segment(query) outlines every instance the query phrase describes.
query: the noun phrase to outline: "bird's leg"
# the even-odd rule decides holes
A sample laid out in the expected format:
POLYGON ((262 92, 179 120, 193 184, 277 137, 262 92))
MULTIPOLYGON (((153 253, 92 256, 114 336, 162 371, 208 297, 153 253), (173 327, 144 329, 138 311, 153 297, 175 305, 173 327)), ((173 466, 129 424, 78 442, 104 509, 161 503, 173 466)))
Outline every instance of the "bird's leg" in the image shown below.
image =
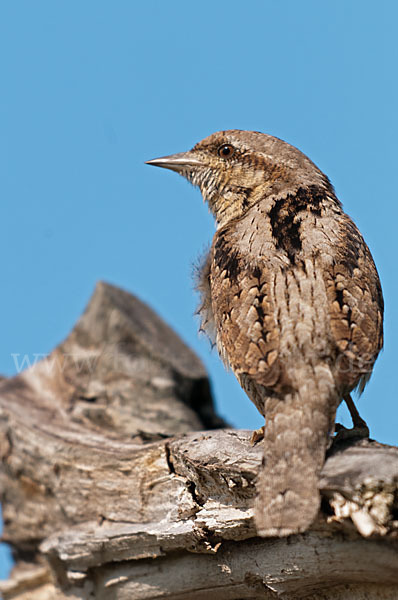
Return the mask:
POLYGON ((345 401, 349 411, 352 419, 353 427, 351 428, 346 428, 340 424, 336 424, 336 433, 335 440, 339 440, 355 438, 369 438, 369 429, 365 421, 361 417, 352 399, 350 394, 347 394, 342 397, 345 401))

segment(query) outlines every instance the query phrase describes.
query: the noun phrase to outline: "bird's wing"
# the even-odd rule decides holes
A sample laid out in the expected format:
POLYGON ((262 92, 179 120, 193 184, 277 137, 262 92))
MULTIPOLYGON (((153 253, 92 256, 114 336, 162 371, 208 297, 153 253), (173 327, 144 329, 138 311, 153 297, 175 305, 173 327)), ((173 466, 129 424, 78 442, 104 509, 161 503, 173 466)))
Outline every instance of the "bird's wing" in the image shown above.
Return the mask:
POLYGON ((328 300, 330 304, 330 320, 331 332, 339 351, 336 376, 341 384, 351 389, 358 385, 361 392, 369 378, 376 358, 383 345, 383 296, 377 270, 370 252, 358 229, 348 216, 344 214, 338 223, 339 229, 339 242, 334 249, 334 259, 332 264, 323 269, 328 300))
POLYGON ((248 257, 243 255, 242 250, 234 244, 232 236, 233 229, 225 228, 216 233, 210 253, 211 302, 217 334, 217 344, 219 352, 225 363, 229 365, 239 379, 247 376, 263 386, 274 386, 279 376, 280 368, 278 357, 279 339, 279 330, 271 297, 272 274, 264 260, 251 265, 248 261, 248 257))

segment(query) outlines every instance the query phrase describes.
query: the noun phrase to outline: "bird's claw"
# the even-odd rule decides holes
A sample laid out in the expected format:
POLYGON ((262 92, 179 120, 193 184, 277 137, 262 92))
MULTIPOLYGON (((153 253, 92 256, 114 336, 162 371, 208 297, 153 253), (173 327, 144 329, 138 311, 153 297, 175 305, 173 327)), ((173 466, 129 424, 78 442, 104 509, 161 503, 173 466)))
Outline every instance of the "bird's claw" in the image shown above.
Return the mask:
POLYGON ((251 445, 253 446, 258 442, 264 438, 264 436, 265 426, 262 426, 262 427, 253 431, 250 440, 251 445))
POLYGON ((357 423, 351 428, 347 428, 337 422, 335 428, 336 433, 333 439, 336 442, 345 440, 360 439, 364 439, 369 438, 370 433, 366 422, 362 420, 362 423, 357 423))
POLYGON ((356 439, 364 439, 369 438, 369 429, 365 421, 361 417, 350 395, 351 394, 345 394, 344 399, 351 416, 353 424, 353 428, 347 428, 340 424, 336 424, 335 428, 336 434, 334 437, 334 441, 338 441, 356 439))

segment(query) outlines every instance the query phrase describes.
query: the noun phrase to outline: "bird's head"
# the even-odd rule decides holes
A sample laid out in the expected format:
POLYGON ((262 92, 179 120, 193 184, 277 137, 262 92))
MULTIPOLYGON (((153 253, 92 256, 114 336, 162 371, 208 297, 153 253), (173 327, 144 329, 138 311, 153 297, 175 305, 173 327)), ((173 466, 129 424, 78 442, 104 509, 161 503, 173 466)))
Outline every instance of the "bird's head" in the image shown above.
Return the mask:
POLYGON ((208 204, 219 226, 243 215, 252 205, 265 198, 273 198, 295 192, 299 187, 317 184, 327 187, 328 183, 326 176, 299 150, 277 138, 255 131, 230 130, 215 133, 198 143, 189 151, 147 161, 151 165, 171 169, 184 176, 194 185, 199 186, 204 199, 208 204))

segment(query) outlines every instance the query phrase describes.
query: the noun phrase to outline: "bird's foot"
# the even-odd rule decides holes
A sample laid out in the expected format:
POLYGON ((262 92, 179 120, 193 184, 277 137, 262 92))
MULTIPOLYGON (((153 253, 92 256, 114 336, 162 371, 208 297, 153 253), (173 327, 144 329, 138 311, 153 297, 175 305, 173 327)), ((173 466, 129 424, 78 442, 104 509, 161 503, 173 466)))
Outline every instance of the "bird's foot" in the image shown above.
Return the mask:
POLYGON ((360 439, 364 439, 369 438, 369 429, 365 421, 361 419, 362 423, 356 423, 352 428, 348 428, 336 422, 335 429, 336 433, 333 439, 334 442, 339 442, 345 440, 360 439))
POLYGON ((257 442, 258 442, 264 438, 264 436, 265 426, 262 426, 262 427, 256 430, 254 430, 250 439, 250 442, 253 447, 257 442))
POLYGON ((336 434, 334 438, 334 441, 350 440, 356 438, 356 439, 369 438, 369 429, 365 421, 360 416, 350 395, 351 394, 346 394, 344 398, 350 413, 352 420, 353 424, 353 428, 347 428, 340 424, 336 424, 335 428, 336 434))

